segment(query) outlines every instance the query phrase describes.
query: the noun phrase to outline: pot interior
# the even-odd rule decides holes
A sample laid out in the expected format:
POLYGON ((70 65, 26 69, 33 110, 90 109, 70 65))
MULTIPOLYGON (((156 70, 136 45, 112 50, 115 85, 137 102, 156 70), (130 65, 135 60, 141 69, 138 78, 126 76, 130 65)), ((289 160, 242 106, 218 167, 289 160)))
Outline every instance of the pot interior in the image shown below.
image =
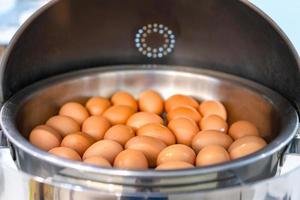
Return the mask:
POLYGON ((59 107, 66 102, 71 101, 78 101, 84 104, 87 99, 92 96, 99 96, 110 97, 115 91, 122 90, 128 91, 133 94, 138 98, 138 94, 144 90, 149 89, 153 89, 159 92, 165 99, 174 94, 178 93, 192 96, 200 102, 205 99, 219 100, 224 104, 228 112, 228 119, 229 125, 238 120, 247 120, 255 124, 258 128, 262 136, 269 142, 273 139, 280 133, 281 127, 282 112, 285 108, 276 102, 276 96, 272 96, 267 89, 250 82, 238 80, 236 78, 210 71, 198 70, 195 74, 192 68, 178 68, 174 69, 162 67, 151 69, 129 69, 121 68, 101 71, 93 70, 84 72, 69 76, 59 78, 59 77, 47 84, 43 84, 41 88, 34 88, 31 93, 21 105, 17 115, 17 125, 20 132, 27 138, 31 130, 37 125, 45 123, 48 118, 58 113, 59 107))

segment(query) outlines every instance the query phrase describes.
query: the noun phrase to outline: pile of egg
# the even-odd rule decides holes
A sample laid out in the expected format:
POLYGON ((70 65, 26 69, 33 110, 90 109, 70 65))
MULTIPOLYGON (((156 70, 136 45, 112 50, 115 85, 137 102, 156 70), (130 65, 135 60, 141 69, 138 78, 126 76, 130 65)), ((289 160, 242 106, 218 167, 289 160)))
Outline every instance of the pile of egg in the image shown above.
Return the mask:
POLYGON ((59 113, 47 120, 45 124, 36 127, 30 132, 29 140, 32 144, 39 148, 62 158, 74 160, 102 167, 112 167, 124 169, 142 170, 152 168, 159 170, 164 170, 190 168, 205 166, 222 163, 248 155, 265 147, 267 143, 260 135, 258 129, 251 122, 243 120, 237 121, 229 126, 227 122, 227 111, 221 102, 214 100, 205 100, 200 103, 192 97, 180 94, 173 95, 165 101, 157 91, 147 90, 140 94, 137 101, 129 92, 121 91, 114 93, 110 99, 98 96, 92 97, 83 105, 77 102, 67 102, 59 109, 59 113))

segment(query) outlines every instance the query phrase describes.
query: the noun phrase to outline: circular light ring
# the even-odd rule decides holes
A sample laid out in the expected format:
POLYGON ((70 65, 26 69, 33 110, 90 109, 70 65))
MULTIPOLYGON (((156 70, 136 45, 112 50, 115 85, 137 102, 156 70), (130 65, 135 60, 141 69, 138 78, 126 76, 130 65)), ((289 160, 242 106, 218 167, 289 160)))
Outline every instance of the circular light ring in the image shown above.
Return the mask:
POLYGON ((154 24, 149 24, 139 29, 138 30, 135 36, 135 46, 137 47, 138 51, 149 58, 161 58, 167 55, 172 52, 175 46, 176 40, 176 38, 172 30, 171 30, 166 26, 162 25, 164 24, 152 23, 154 24), (163 36, 163 41, 164 41, 162 45, 156 48, 149 46, 146 41, 147 37, 153 33, 161 35, 162 38, 163 36))

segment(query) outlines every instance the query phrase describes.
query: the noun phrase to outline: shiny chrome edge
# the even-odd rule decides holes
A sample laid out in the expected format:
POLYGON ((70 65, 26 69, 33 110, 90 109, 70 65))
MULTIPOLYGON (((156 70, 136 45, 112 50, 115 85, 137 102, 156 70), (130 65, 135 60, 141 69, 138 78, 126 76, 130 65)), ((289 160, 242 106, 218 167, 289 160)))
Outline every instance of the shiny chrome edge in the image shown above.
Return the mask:
POLYGON ((231 170, 253 163, 280 151, 293 139, 297 132, 299 118, 295 109, 290 103, 289 101, 270 89, 255 82, 224 73, 201 69, 191 68, 193 67, 151 65, 120 65, 115 67, 111 66, 82 70, 77 71, 60 75, 40 81, 27 87, 20 91, 5 103, 1 110, 0 122, 5 134, 10 142, 19 148, 28 153, 52 164, 64 168, 70 168, 83 171, 114 176, 122 176, 140 178, 160 178, 190 176, 202 174, 213 173, 218 171, 231 170), (30 97, 33 93, 29 95, 29 92, 38 90, 59 82, 62 80, 71 79, 82 76, 95 73, 95 72, 102 73, 118 70, 129 71, 127 70, 138 71, 148 70, 153 73, 153 69, 170 73, 175 72, 195 73, 199 74, 212 76, 230 81, 236 82, 252 90, 266 94, 271 99, 279 99, 279 102, 287 105, 286 109, 295 121, 294 121, 295 126, 290 128, 288 136, 279 136, 274 140, 264 149, 249 156, 226 163, 212 166, 192 169, 178 170, 172 170, 163 172, 151 170, 144 171, 112 169, 95 167, 91 165, 87 165, 77 161, 71 161, 56 157, 31 145, 19 132, 14 124, 15 116, 19 106, 20 101, 30 97))
POLYGON ((5 67, 8 57, 9 56, 12 49, 14 48, 15 44, 20 36, 24 32, 31 22, 39 16, 46 10, 51 7, 55 5, 60 0, 51 0, 44 5, 42 6, 29 17, 19 28, 10 41, 3 54, 2 57, 0 64, 0 78, 1 82, 0 87, 0 102, 2 102, 4 101, 3 92, 3 76, 5 72, 5 67))
MULTIPOLYGON (((240 2, 244 4, 266 20, 281 37, 287 45, 289 49, 293 55, 297 63, 298 68, 300 74, 300 53, 299 55, 295 47, 291 41, 285 33, 275 21, 263 11, 251 2, 248 0, 240 0, 240 2)), ((292 102, 297 106, 297 110, 300 115, 300 103, 298 102, 292 102)))

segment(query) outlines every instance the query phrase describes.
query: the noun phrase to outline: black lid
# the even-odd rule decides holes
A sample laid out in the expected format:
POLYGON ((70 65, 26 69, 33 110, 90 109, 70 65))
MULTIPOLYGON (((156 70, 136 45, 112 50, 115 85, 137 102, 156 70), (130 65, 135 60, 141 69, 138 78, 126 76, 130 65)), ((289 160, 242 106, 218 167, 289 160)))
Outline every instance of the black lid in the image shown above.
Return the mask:
POLYGON ((2 63, 2 92, 4 101, 20 89, 36 81, 65 72, 91 67, 98 67, 104 65, 127 64, 159 64, 186 65, 212 69, 233 74, 253 80, 273 89, 294 102, 300 102, 300 93, 299 58, 294 49, 284 34, 276 27, 274 23, 249 3, 233 0, 92 0, 60 0, 49 4, 27 22, 15 36, 2 63))

